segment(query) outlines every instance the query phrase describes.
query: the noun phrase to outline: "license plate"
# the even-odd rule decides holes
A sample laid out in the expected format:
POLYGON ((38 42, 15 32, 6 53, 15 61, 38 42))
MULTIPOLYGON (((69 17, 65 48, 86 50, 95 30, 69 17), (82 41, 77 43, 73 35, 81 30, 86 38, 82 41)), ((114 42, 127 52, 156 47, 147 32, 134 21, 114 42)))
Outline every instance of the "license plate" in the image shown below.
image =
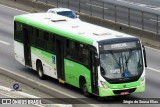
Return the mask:
POLYGON ((121 95, 125 95, 129 94, 129 92, 121 92, 121 95))

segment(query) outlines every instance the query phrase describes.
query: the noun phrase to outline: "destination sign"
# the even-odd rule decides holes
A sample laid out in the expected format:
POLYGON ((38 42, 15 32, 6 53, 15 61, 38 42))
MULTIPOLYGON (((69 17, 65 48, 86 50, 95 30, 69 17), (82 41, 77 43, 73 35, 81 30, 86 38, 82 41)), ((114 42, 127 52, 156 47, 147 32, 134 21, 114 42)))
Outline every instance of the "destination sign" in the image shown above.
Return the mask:
POLYGON ((106 44, 101 46, 100 49, 101 50, 116 50, 125 49, 129 49, 133 48, 140 47, 140 45, 139 41, 135 42, 130 42, 122 43, 110 44, 106 44))

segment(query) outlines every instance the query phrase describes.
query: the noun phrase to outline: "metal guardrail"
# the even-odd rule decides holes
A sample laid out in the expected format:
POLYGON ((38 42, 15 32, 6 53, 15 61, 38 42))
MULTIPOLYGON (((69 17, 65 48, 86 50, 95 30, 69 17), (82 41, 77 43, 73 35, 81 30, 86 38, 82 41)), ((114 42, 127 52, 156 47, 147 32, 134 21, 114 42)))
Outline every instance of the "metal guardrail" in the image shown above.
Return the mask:
POLYGON ((115 24, 118 23, 125 25, 129 27, 135 27, 142 30, 146 30, 154 33, 159 34, 159 30, 160 24, 159 25, 160 19, 160 8, 152 6, 152 7, 148 5, 148 7, 143 4, 139 4, 137 7, 138 3, 128 2, 125 0, 84 0, 33 0, 37 2, 42 2, 46 4, 47 5, 54 5, 57 7, 64 7, 69 8, 76 11, 80 13, 84 13, 88 15, 98 17, 105 20, 109 20, 114 22, 115 24))

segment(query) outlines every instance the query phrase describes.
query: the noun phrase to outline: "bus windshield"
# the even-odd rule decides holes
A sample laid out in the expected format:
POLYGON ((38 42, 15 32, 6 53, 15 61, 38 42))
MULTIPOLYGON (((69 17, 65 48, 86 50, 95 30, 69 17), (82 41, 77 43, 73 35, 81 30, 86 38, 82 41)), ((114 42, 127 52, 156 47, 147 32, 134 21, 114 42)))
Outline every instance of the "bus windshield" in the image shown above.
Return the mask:
POLYGON ((143 71, 143 65, 142 58, 141 49, 129 49, 124 51, 117 50, 119 51, 109 51, 105 53, 100 54, 100 58, 101 72, 102 76, 104 76, 104 77, 109 79, 113 79, 128 78, 136 76, 142 73, 143 71))

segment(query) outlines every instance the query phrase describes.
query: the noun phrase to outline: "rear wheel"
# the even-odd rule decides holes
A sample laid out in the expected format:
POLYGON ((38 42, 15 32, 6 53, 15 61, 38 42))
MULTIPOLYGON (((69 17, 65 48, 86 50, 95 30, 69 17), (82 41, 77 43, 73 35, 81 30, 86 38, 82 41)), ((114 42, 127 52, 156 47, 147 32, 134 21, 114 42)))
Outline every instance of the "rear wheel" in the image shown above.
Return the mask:
POLYGON ((87 88, 87 84, 85 79, 82 79, 80 83, 80 87, 83 94, 87 97, 89 97, 89 94, 87 88))
POLYGON ((39 78, 43 80, 45 79, 45 75, 43 71, 43 67, 41 62, 40 61, 37 65, 37 69, 39 78))

